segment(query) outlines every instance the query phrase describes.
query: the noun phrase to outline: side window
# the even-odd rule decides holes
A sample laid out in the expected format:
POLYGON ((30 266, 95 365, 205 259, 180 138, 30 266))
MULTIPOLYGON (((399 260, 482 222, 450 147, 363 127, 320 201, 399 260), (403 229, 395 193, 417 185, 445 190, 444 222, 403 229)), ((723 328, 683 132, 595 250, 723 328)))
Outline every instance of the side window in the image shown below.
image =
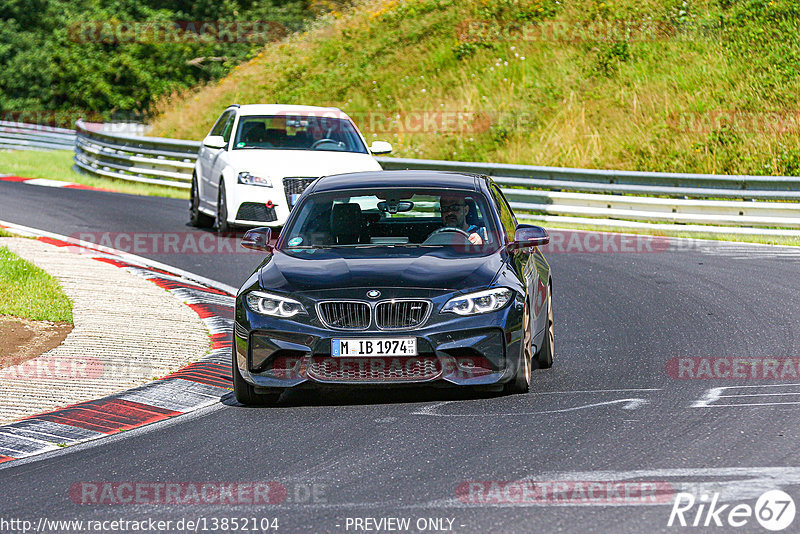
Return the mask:
POLYGON ((496 185, 492 184, 491 189, 492 195, 499 212, 502 225, 509 240, 514 240, 517 223, 515 218, 505 198, 500 190, 496 185))
POLYGON ((222 135, 222 131, 228 123, 228 119, 229 119, 233 116, 234 112, 233 110, 229 110, 219 116, 219 118, 214 126, 211 130, 208 135, 222 135))
POLYGON ((221 135, 226 143, 228 143, 230 139, 234 122, 235 122, 235 113, 232 112, 227 122, 224 127, 221 135))
POLYGON ((223 136, 223 131, 231 118, 235 115, 235 110, 228 110, 221 115, 208 135, 223 136))

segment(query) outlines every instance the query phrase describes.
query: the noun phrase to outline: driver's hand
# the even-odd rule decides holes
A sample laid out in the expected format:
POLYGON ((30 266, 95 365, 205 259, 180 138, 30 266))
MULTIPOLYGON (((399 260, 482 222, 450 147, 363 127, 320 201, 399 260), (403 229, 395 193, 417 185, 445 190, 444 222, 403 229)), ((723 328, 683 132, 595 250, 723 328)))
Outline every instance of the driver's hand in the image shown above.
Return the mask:
POLYGON ((472 244, 477 245, 482 245, 483 241, 480 235, 476 233, 473 233, 469 235, 468 239, 472 244))

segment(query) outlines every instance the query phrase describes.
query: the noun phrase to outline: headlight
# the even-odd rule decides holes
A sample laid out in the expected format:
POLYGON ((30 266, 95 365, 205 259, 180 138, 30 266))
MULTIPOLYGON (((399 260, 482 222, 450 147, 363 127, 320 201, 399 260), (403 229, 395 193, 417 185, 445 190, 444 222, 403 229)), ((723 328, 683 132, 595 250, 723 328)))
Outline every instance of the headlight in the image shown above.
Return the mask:
POLYGON ((303 305, 299 302, 295 300, 280 296, 257 291, 252 291, 246 297, 246 302, 249 309, 257 313, 282 318, 289 318, 299 314, 305 314, 307 313, 303 305))
POLYGON ((507 288, 496 288, 452 298, 443 307, 441 313, 453 313, 464 316, 482 314, 502 309, 512 299, 513 291, 507 288))
POLYGON ((263 186, 268 187, 272 187, 272 183, 270 179, 264 177, 256 176, 248 172, 240 172, 238 176, 238 183, 241 184, 263 186))

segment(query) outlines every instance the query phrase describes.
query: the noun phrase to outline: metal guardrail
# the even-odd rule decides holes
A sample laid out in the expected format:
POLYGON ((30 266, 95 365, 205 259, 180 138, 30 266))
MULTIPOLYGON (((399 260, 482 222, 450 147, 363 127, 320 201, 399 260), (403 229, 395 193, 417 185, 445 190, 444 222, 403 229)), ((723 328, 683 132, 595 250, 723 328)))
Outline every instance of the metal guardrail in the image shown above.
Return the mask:
POLYGON ((200 142, 151 137, 115 134, 93 130, 80 119, 76 124, 75 151, 74 162, 79 169, 87 173, 103 177, 189 189, 191 185, 192 173, 200 142))
MULTIPOLYGON (((500 185, 521 219, 539 217, 551 221, 555 217, 583 220, 590 224, 595 220, 645 221, 686 225, 719 225, 738 228, 800 228, 800 176, 740 176, 578 169, 537 166, 409 159, 383 157, 377 159, 385 169, 446 170, 490 175, 500 185)), ((90 174, 112 178, 188 189, 200 142, 119 134, 96 131, 78 120, 74 143, 76 167, 90 174)), ((783 229, 763 233, 789 232, 783 229)))
POLYGON ((580 169, 536 166, 391 158, 377 158, 386 170, 408 169, 441 170, 487 174, 500 184, 512 207, 523 215, 561 216, 709 225, 726 225, 740 227, 763 227, 800 228, 800 203, 792 201, 800 201, 800 177, 784 176, 740 176, 580 169))
POLYGON ((386 170, 403 169, 429 169, 486 174, 493 177, 498 183, 513 187, 540 188, 553 190, 595 193, 667 196, 676 197, 694 197, 781 200, 800 200, 800 176, 719 175, 584 169, 522 165, 393 158, 377 158, 386 170))
POLYGON ((71 150, 75 142, 75 131, 67 129, 5 121, 0 121, 0 149, 25 150, 71 150))

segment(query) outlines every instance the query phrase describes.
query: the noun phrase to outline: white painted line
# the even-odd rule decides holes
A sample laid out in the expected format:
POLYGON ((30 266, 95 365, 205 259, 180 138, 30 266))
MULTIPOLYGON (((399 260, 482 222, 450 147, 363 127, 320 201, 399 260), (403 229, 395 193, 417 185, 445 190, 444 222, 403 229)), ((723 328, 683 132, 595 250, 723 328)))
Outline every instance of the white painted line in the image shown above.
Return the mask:
POLYGON ((794 402, 758 403, 753 403, 713 404, 721 398, 770 396, 795 395, 800 394, 797 392, 783 392, 773 393, 769 392, 751 394, 725 395, 728 390, 733 390, 751 388, 760 388, 764 389, 769 388, 798 387, 800 384, 793 383, 791 384, 767 384, 751 385, 731 386, 711 388, 707 390, 702 398, 692 403, 691 407, 695 408, 718 407, 762 406, 776 405, 799 404, 794 402))
POLYGON ((35 185, 40 186, 61 188, 73 185, 76 185, 70 182, 61 181, 39 178, 33 179, 25 180, 23 183, 30 185, 35 185))
POLYGON ((721 395, 720 398, 732 398, 751 397, 774 396, 800 395, 800 392, 783 392, 781 393, 765 393, 749 394, 727 395, 721 395))
POLYGON ((695 401, 692 405, 693 408, 697 408, 706 407, 710 406, 713 402, 717 401, 721 397, 722 393, 726 388, 712 388, 707 390, 704 397, 699 400, 695 401))
POLYGON ((31 236, 53 238, 91 250, 114 255, 124 260, 158 269, 166 270, 174 274, 180 275, 186 279, 235 295, 239 291, 232 286, 186 271, 182 269, 140 256, 85 241, 78 240, 70 237, 1 220, 0 224, 12 230, 31 236))
POLYGON ((746 385, 729 386, 718 388, 721 389, 732 389, 755 388, 780 387, 795 387, 800 386, 800 383, 789 383, 785 384, 768 384, 746 385))
POLYGON ((53 442, 40 436, 35 437, 14 432, 14 429, 6 429, 0 426, 0 434, 6 441, 2 442, 4 447, 9 448, 13 446, 7 440, 18 440, 24 443, 31 443, 47 445, 53 445, 53 442))
POLYGON ((414 415, 451 418, 452 417, 489 417, 520 416, 541 415, 565 413, 592 408, 611 405, 624 404, 621 408, 627 410, 637 409, 649 403, 649 400, 638 398, 628 398, 596 403, 562 409, 532 412, 526 412, 470 414, 446 414, 438 413, 437 409, 445 405, 461 401, 447 401, 430 405, 410 414, 414 415))
POLYGON ((565 394, 581 394, 604 393, 631 392, 646 391, 644 392, 661 391, 661 389, 655 388, 631 388, 629 389, 612 389, 590 390, 559 391, 539 392, 531 392, 527 395, 542 395, 565 394))
POLYGON ((800 405, 800 402, 773 402, 771 403, 744 403, 722 404, 713 404, 704 407, 714 408, 715 407, 743 407, 766 406, 793 405, 800 405))
POLYGON ((69 425, 38 419, 24 419, 0 427, 0 433, 10 433, 22 436, 28 436, 46 441, 57 443, 73 443, 79 440, 102 436, 102 433, 96 431, 75 427, 69 425))

